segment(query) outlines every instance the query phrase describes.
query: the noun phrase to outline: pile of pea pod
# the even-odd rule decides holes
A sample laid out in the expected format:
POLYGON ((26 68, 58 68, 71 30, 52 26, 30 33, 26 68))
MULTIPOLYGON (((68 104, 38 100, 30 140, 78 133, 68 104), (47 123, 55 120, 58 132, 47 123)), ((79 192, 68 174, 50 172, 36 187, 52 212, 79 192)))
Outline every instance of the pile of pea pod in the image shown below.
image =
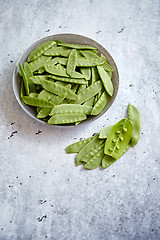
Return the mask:
POLYGON ((66 153, 77 153, 75 160, 77 166, 83 164, 84 169, 94 169, 100 166, 104 169, 108 167, 112 164, 131 148, 131 147, 136 145, 138 142, 140 137, 141 123, 141 118, 139 110, 131 104, 129 104, 128 109, 128 118, 124 118, 114 125, 109 126, 104 128, 97 134, 91 137, 78 142, 72 144, 66 148, 66 153))
POLYGON ((98 51, 95 47, 88 45, 84 45, 65 43, 58 40, 51 40, 43 43, 34 49, 29 55, 23 66, 19 63, 21 82, 20 95, 21 101, 24 105, 26 104, 35 107, 37 114, 37 118, 41 119, 49 124, 74 124, 76 125, 87 119, 87 116, 92 115, 97 115, 101 113, 107 104, 111 96, 113 96, 114 90, 112 82, 112 74, 114 70, 108 63, 107 58, 101 54, 99 57, 98 51))

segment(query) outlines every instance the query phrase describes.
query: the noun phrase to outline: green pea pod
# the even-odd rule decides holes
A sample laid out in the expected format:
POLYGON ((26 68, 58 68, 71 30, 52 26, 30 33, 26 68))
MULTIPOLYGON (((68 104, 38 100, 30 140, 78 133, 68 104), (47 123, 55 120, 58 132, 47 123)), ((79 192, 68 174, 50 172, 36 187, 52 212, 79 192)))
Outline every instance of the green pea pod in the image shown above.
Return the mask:
POLYGON ((34 60, 44 53, 44 52, 55 44, 57 43, 54 41, 48 41, 43 43, 37 47, 29 54, 28 59, 29 62, 34 60))
POLYGON ((54 104, 46 100, 36 98, 27 96, 23 96, 22 100, 23 100, 24 103, 32 106, 41 107, 54 107, 54 104))
POLYGON ((90 170, 94 169, 100 166, 103 158, 104 156, 104 150, 103 149, 101 150, 93 157, 86 163, 83 167, 90 170))
POLYGON ((26 95, 29 95, 29 91, 28 80, 23 68, 20 62, 19 65, 20 70, 23 80, 25 89, 26 95))
POLYGON ((92 83, 98 80, 100 80, 99 74, 97 69, 98 68, 94 66, 94 67, 91 68, 91 75, 92 83))
POLYGON ((104 142, 102 143, 103 142, 99 142, 100 146, 98 146, 98 145, 93 147, 89 153, 87 154, 82 158, 81 157, 81 162, 86 163, 93 157, 101 150, 104 149, 104 142))
POLYGON ((55 105, 61 104, 64 99, 66 98, 67 94, 68 93, 64 93, 64 94, 56 96, 56 95, 53 96, 50 101, 51 102, 55 105))
POLYGON ((41 55, 41 56, 37 58, 33 61, 29 63, 29 65, 31 68, 33 72, 40 68, 41 67, 51 59, 51 57, 41 55))
POLYGON ((77 153, 87 144, 95 138, 97 138, 96 134, 95 136, 90 137, 81 141, 79 141, 70 145, 66 148, 66 152, 69 153, 77 153))
POLYGON ((81 104, 85 102, 94 96, 101 90, 103 86, 101 82, 102 81, 98 81, 94 83, 84 90, 78 94, 78 100, 73 102, 75 104, 81 104))
POLYGON ((25 103, 23 101, 23 97, 25 94, 24 82, 22 81, 21 80, 20 91, 20 98, 23 105, 25 105, 25 103))
POLYGON ((82 58, 77 58, 77 67, 91 67, 101 65, 104 63, 104 60, 100 58, 101 59, 96 58, 98 59, 88 59, 84 57, 80 57, 82 58))
POLYGON ((67 74, 72 77, 75 71, 76 67, 77 57, 77 53, 76 49, 72 49, 69 55, 66 68, 67 74))
POLYGON ((61 56, 63 54, 64 56, 64 51, 69 50, 64 47, 59 47, 55 45, 53 46, 49 49, 43 53, 43 55, 50 56, 61 56))
POLYGON ((81 67, 80 70, 82 74, 85 78, 87 81, 91 79, 91 69, 88 67, 81 67))
POLYGON ((63 43, 58 43, 59 46, 68 47, 68 48, 83 49, 96 49, 98 48, 88 45, 83 45, 77 44, 65 43, 61 42, 63 43))
POLYGON ((37 118, 41 119, 39 118, 44 118, 48 116, 51 111, 52 108, 48 108, 44 107, 40 109, 37 115, 37 118))
POLYGON ((34 83, 30 80, 30 77, 34 76, 33 75, 33 73, 28 63, 26 62, 24 62, 24 71, 26 75, 28 82, 29 91, 32 92, 36 92, 36 87, 34 83))
POLYGON ((108 126, 102 129, 99 133, 99 137, 100 139, 104 139, 108 137, 108 135, 111 130, 113 126, 114 125, 109 125, 111 126, 108 126))
POLYGON ((30 77, 30 80, 34 83, 40 85, 41 85, 42 81, 44 80, 48 80, 48 77, 46 75, 42 75, 41 77, 41 75, 37 75, 37 76, 30 77))
POLYGON ((38 94, 36 93, 30 93, 29 96, 32 97, 37 98, 38 96, 38 94))
MULTIPOLYGON (((59 64, 57 65, 52 66, 48 65, 45 65, 45 69, 47 72, 52 74, 55 75, 63 77, 69 77, 69 75, 67 73, 65 68, 64 68, 59 64)), ((75 71, 73 75, 71 76, 74 78, 84 78, 84 76, 78 72, 75 71)))
POLYGON ((49 101, 54 95, 54 94, 45 90, 43 90, 38 94, 38 98, 41 99, 48 100, 49 101))
POLYGON ((112 158, 118 159, 124 152, 131 138, 133 129, 132 124, 129 119, 123 119, 114 125, 109 133, 105 144, 104 153, 108 155, 114 157, 112 158))
POLYGON ((65 93, 68 95, 66 96, 68 99, 72 99, 77 100, 78 98, 77 96, 73 91, 59 85, 55 83, 54 83, 44 80, 43 82, 42 80, 42 85, 44 89, 48 91, 57 95, 63 95, 65 93))
POLYGON ((60 104, 62 105, 55 106, 52 110, 50 114, 52 117, 52 115, 63 114, 87 114, 87 115, 91 113, 91 111, 92 107, 88 106, 81 105, 77 104, 60 104))
POLYGON ((59 115, 55 115, 50 118, 47 123, 50 124, 66 124, 73 123, 85 120, 86 119, 86 115, 82 114, 57 114, 59 115))
POLYGON ((141 116, 139 110, 134 106, 130 104, 129 103, 128 110, 128 115, 129 119, 131 122, 133 126, 133 129, 131 141, 132 141, 134 147, 138 142, 140 137, 141 125, 141 116))
POLYGON ((112 157, 107 155, 104 155, 103 159, 102 160, 102 168, 104 169, 108 167, 116 161, 117 160, 112 157))
POLYGON ((102 63, 102 67, 107 71, 109 71, 113 72, 114 70, 108 63, 108 61, 106 57, 105 57, 102 53, 100 57, 105 61, 103 65, 102 63))
POLYGON ((109 96, 105 91, 104 91, 94 106, 92 110, 91 115, 97 115, 102 112, 105 107, 106 106, 108 102, 110 97, 109 96))
POLYGON ((53 75, 47 75, 48 78, 64 82, 73 83, 78 84, 82 85, 80 84, 87 85, 88 83, 86 80, 82 79, 79 78, 79 79, 76 78, 64 77, 53 75))
POLYGON ((85 85, 81 85, 78 87, 77 94, 78 94, 82 91, 86 89, 87 86, 85 85))
POLYGON ((84 105, 91 106, 92 107, 94 103, 94 95, 93 97, 84 102, 83 106, 84 105))
POLYGON ((93 147, 99 146, 100 143, 103 143, 103 140, 98 139, 98 134, 97 136, 84 146, 79 152, 76 156, 75 161, 76 159, 76 166, 80 165, 81 164, 81 160, 84 156, 90 152, 93 147))
POLYGON ((112 96, 114 91, 112 82, 109 77, 108 73, 106 72, 102 66, 97 66, 98 71, 101 79, 103 83, 105 89, 107 93, 111 96, 112 96))

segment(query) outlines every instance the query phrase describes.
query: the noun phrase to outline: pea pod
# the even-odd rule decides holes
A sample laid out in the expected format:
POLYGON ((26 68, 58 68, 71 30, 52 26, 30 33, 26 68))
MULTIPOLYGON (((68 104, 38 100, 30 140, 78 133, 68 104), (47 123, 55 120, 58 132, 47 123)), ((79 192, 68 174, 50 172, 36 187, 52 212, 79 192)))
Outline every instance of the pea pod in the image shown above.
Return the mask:
POLYGON ((102 160, 102 168, 104 169, 108 167, 116 161, 117 160, 112 157, 107 155, 104 155, 103 159, 102 160))
POLYGON ((99 74, 97 69, 98 68, 94 66, 94 67, 91 68, 91 75, 92 83, 98 80, 100 80, 99 74))
POLYGON ((61 104, 64 99, 66 98, 67 94, 68 93, 64 93, 64 94, 56 96, 56 95, 53 96, 50 101, 51 102, 55 105, 61 104))
POLYGON ((28 82, 29 91, 32 92, 36 92, 36 87, 34 83, 30 80, 30 77, 34 76, 33 75, 33 73, 28 63, 26 62, 24 62, 24 71, 26 75, 28 82))
POLYGON ((108 135, 111 130, 113 126, 114 125, 109 125, 111 126, 108 126, 102 129, 99 133, 99 137, 100 139, 104 139, 108 137, 108 135))
POLYGON ((141 125, 141 118, 139 110, 134 106, 131 104, 129 104, 128 109, 128 115, 129 119, 131 122, 133 126, 133 129, 131 141, 132 141, 134 147, 138 142, 140 137, 141 125))
POLYGON ((34 83, 40 85, 41 85, 42 82, 41 81, 49 79, 48 78, 48 77, 44 75, 45 76, 41 75, 43 76, 40 75, 35 76, 31 77, 30 76, 30 80, 34 83))
POLYGON ((101 65, 105 62, 104 61, 103 59, 88 59, 84 57, 80 58, 77 58, 77 67, 91 67, 101 65))
POLYGON ((100 166, 103 158, 104 156, 104 150, 103 149, 101 150, 93 157, 84 165, 84 168, 91 170, 96 168, 100 166))
POLYGON ((77 104, 81 104, 88 100, 94 96, 101 90, 103 86, 101 82, 102 81, 98 81, 94 83, 87 88, 83 91, 78 94, 78 100, 77 100, 72 103, 77 104))
POLYGON ((81 157, 81 162, 86 163, 93 157, 101 150, 103 149, 104 151, 104 142, 102 143, 103 142, 99 142, 100 147, 99 145, 98 147, 98 145, 92 148, 91 151, 82 158, 81 157))
POLYGON ((88 67, 81 67, 80 70, 82 74, 87 81, 91 79, 91 69, 88 67))
POLYGON ((50 56, 59 56, 64 55, 64 52, 67 51, 69 52, 66 52, 69 54, 70 51, 67 50, 65 47, 59 47, 56 45, 55 45, 53 46, 49 49, 43 53, 43 55, 50 56))
POLYGON ((95 138, 97 138, 96 134, 95 136, 90 137, 81 141, 79 141, 70 145, 66 148, 66 152, 69 153, 76 153, 80 151, 84 146, 95 138))
POLYGON ((108 155, 114 157, 112 158, 118 159, 124 152, 131 138, 133 128, 131 123, 130 120, 126 119, 123 119, 114 125, 109 133, 105 144, 104 153, 108 155))
POLYGON ((103 140, 98 139, 98 135, 88 143, 80 150, 76 156, 76 166, 80 165, 81 163, 81 159, 87 154, 88 154, 93 147, 99 146, 100 143, 103 143, 103 140))
POLYGON ((66 124, 73 123, 85 120, 86 119, 86 115, 82 114, 57 114, 59 115, 55 115, 50 118, 47 123, 50 124, 66 124))
POLYGON ((60 114, 79 114, 77 113, 82 114, 88 114, 86 115, 90 114, 92 107, 88 106, 81 105, 77 104, 60 104, 62 105, 55 106, 52 110, 50 114, 50 116, 60 114))
POLYGON ((105 89, 110 96, 114 95, 113 94, 113 90, 114 91, 112 82, 109 77, 107 72, 106 72, 102 66, 97 66, 98 71, 101 79, 103 83, 105 89))
POLYGON ((24 103, 32 106, 43 107, 54 107, 54 104, 46 100, 36 98, 27 96, 23 96, 22 99, 24 103))
POLYGON ((50 57, 41 55, 41 56, 37 58, 33 61, 29 63, 29 65, 34 73, 34 71, 35 71, 41 67, 52 58, 50 57))
POLYGON ((66 47, 70 48, 81 49, 96 49, 98 48, 88 45, 82 45, 78 44, 64 43, 62 42, 57 44, 60 46, 66 47))
POLYGON ((72 77, 74 74, 76 67, 77 57, 77 53, 76 49, 72 49, 69 55, 66 68, 67 74, 72 77))
POLYGON ((55 44, 57 43, 54 41, 48 41, 43 43, 37 47, 29 54, 28 59, 29 62, 34 60, 44 53, 44 52, 55 44))
POLYGON ((64 77, 52 75, 47 75, 48 78, 53 79, 59 81, 71 83, 79 84, 82 85, 80 84, 87 85, 88 83, 88 82, 82 78, 81 80, 80 78, 78 79, 76 78, 64 77))
POLYGON ((23 80, 25 89, 26 95, 29 95, 29 91, 28 80, 23 68, 20 62, 19 65, 20 70, 23 80))
POLYGON ((103 63, 102 66, 106 71, 110 71, 113 72, 114 70, 108 63, 108 61, 106 57, 102 54, 101 55, 101 59, 105 60, 104 61, 104 65, 103 63))
POLYGON ((48 108, 44 107, 40 109, 37 115, 37 118, 41 119, 39 118, 44 118, 48 116, 51 111, 52 108, 48 108))
POLYGON ((42 85, 44 89, 48 91, 57 95, 63 95, 65 93, 67 94, 67 98, 72 99, 78 99, 77 95, 75 93, 68 89, 64 87, 57 85, 59 84, 54 83, 44 80, 43 82, 42 80, 42 85))
POLYGON ((91 115, 97 115, 102 112, 105 107, 106 106, 108 102, 110 97, 109 96, 105 91, 104 91, 94 106, 92 110, 91 115))
POLYGON ((42 90, 38 95, 39 100, 40 99, 49 100, 54 96, 54 94, 49 92, 45 90, 42 90))

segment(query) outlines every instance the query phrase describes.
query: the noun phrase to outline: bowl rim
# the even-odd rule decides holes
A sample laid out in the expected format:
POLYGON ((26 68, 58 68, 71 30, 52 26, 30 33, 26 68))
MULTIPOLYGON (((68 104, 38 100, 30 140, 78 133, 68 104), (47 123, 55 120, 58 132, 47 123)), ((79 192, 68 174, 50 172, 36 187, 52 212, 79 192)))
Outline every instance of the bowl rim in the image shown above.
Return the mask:
MULTIPOLYGON (((12 83, 13 91, 17 101, 22 109, 32 118, 42 124, 44 124, 48 126, 52 126, 64 128, 69 127, 77 127, 85 125, 90 123, 98 119, 107 112, 112 105, 116 98, 118 92, 119 86, 119 74, 117 66, 113 58, 109 52, 100 44, 96 41, 86 36, 72 33, 62 33, 58 34, 53 34, 42 38, 38 40, 33 43, 27 48, 26 49, 21 56, 17 61, 15 67, 13 71, 12 79, 12 83), (27 58, 27 57, 32 50, 43 42, 51 40, 57 40, 62 37, 62 39, 66 37, 70 39, 77 38, 82 38, 86 41, 89 41, 88 45, 92 45, 91 43, 99 49, 100 47, 101 51, 99 52, 105 52, 107 56, 110 60, 114 66, 114 72, 112 73, 116 72, 116 89, 114 89, 114 94, 112 98, 108 107, 108 103, 106 109, 105 107, 101 113, 97 115, 89 116, 90 118, 83 121, 79 124, 78 125, 72 124, 55 124, 51 125, 42 120, 37 118, 31 113, 31 109, 32 107, 27 105, 27 107, 22 104, 18 91, 16 91, 18 83, 17 84, 17 79, 16 74, 18 73, 19 69, 19 63, 20 61, 22 65, 23 64, 27 58), (23 62, 22 59, 25 58, 23 62)), ((63 40, 64 42, 68 42, 72 43, 72 40, 66 41, 68 40, 63 40)), ((77 44, 84 44, 82 43, 78 43, 78 41, 77 40, 77 44)), ((86 44, 88 43, 83 43, 86 44)))

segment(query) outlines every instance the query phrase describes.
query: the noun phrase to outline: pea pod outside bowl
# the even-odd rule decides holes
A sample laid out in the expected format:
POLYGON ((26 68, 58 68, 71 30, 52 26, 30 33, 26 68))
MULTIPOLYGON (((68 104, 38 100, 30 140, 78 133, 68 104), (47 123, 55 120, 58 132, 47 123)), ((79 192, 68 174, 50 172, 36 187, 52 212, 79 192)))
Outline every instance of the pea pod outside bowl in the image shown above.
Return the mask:
MULTIPOLYGON (((64 34, 60 34, 48 36, 39 40, 31 45, 31 46, 27 48, 21 57, 18 61, 15 67, 13 74, 12 82, 13 84, 13 90, 16 98, 19 104, 24 111, 35 120, 41 123, 48 125, 44 120, 37 118, 37 112, 35 107, 26 104, 24 105, 21 100, 20 93, 21 83, 22 79, 19 74, 20 69, 19 68, 19 63, 21 63, 22 67, 27 60, 30 53, 37 47, 43 43, 49 41, 55 40, 59 40, 65 43, 73 44, 88 45, 94 47, 98 50, 98 56, 102 56, 107 58, 108 62, 108 63, 114 70, 112 74, 113 94, 109 99, 107 104, 101 112, 97 115, 87 115, 87 118, 83 121, 79 122, 81 123, 77 125, 75 123, 67 124, 63 124, 65 125, 59 124, 53 126, 77 126, 87 124, 99 118, 104 114, 106 113, 113 103, 117 95, 118 90, 119 86, 119 77, 118 70, 116 64, 114 60, 108 51, 101 45, 97 42, 85 36, 75 34, 71 34, 65 33, 64 34)), ((81 73, 84 73, 89 74, 85 70, 83 66, 82 69, 81 73)), ((107 86, 104 81, 104 89, 108 87, 107 86)), ((83 57, 88 53, 87 52, 83 52, 85 53, 83 57)), ((97 111, 97 108, 96 111, 94 109, 93 113, 97 111)), ((64 63, 64 58, 63 61, 64 63)))

